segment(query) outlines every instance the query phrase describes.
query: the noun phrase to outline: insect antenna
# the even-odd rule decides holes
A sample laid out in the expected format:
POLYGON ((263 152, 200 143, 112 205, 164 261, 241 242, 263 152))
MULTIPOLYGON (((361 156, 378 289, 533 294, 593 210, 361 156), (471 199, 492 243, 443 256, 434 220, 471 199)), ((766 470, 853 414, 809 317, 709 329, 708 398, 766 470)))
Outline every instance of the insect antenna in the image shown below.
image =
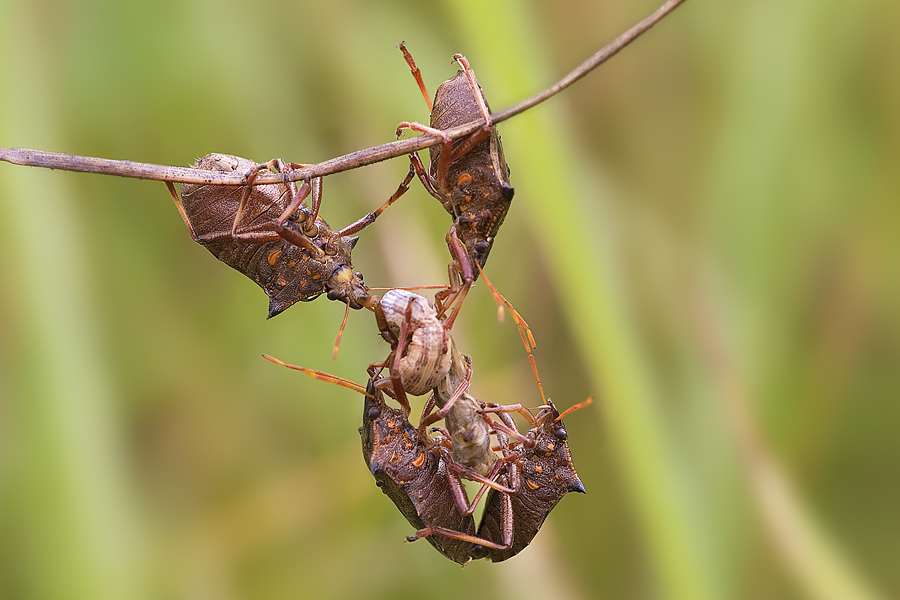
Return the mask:
POLYGON ((333 350, 333 360, 336 360, 338 355, 339 350, 339 346, 344 330, 346 326, 349 314, 350 306, 349 300, 346 307, 345 313, 336 338, 333 350))
POLYGON ((369 287, 368 290, 379 291, 389 291, 395 289, 399 289, 408 291, 421 290, 440 289, 444 289, 448 286, 444 285, 430 285, 426 286, 397 287, 386 288, 374 287, 369 287))
POLYGON ((281 366, 304 373, 312 378, 331 383, 350 389, 371 398, 372 396, 366 392, 366 387, 350 380, 343 378, 321 371, 285 363, 282 361, 269 355, 263 354, 262 357, 269 361, 281 366))
POLYGON ((594 397, 589 397, 586 401, 572 406, 556 417, 555 421, 559 421, 565 416, 574 411, 578 409, 583 408, 593 403, 594 397))

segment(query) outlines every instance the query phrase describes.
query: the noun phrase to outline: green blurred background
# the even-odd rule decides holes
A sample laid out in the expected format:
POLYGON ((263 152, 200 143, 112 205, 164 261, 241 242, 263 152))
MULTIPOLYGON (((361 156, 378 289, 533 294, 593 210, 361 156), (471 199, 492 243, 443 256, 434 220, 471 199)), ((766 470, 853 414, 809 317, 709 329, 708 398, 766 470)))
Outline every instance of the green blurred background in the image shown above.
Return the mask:
MULTIPOLYGON (((359 395, 271 365, 260 353, 363 381, 365 366, 387 353, 367 312, 352 313, 338 361, 329 358, 343 308, 322 298, 267 321, 265 294, 191 241, 162 183, 0 166, 0 598, 51 598, 514 597, 524 598, 844 598, 888 596, 900 592, 898 439, 900 376, 900 169, 900 42, 894 32, 900 9, 895 1, 714 3, 691 0, 617 57, 558 97, 500 127, 517 195, 488 263, 488 276, 533 326, 543 386, 561 408, 595 395, 596 404, 567 417, 572 453, 589 495, 565 497, 528 550, 506 564, 474 563, 461 570, 422 542, 403 543, 411 528, 373 483, 359 454, 359 395)), ((395 44, 405 39, 431 91, 456 72, 451 54, 466 53, 495 111, 545 88, 657 6, 654 1, 445 2, 77 2, 0 0, 0 144, 181 166, 212 151, 311 163, 391 140, 398 121, 428 119, 426 107, 395 44)), ((354 261, 372 286, 439 284, 446 280, 446 212, 418 186, 362 236, 354 261)), ((535 405, 540 399, 513 323, 498 324, 491 295, 478 286, 453 332, 476 366, 474 392, 487 400, 535 405)), ((403 158, 326 179, 323 215, 341 226, 381 204, 408 170, 403 158)))

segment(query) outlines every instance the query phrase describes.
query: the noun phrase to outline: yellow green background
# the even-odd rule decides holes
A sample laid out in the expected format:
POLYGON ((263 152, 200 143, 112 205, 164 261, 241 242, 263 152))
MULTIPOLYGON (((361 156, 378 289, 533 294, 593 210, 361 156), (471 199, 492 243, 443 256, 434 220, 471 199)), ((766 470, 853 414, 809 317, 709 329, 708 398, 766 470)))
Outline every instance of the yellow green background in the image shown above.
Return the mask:
MULTIPOLYGON (((191 241, 162 183, 0 165, 0 597, 7 598, 685 598, 878 598, 900 592, 900 404, 900 144, 900 45, 895 32, 900 6, 891 0, 710 2, 691 0, 636 43, 563 94, 500 127, 516 195, 486 272, 532 325, 544 388, 561 408, 594 396, 595 404, 566 418, 573 455, 588 494, 566 496, 528 550, 506 563, 456 566, 422 542, 403 543, 411 528, 374 484, 359 453, 360 396, 277 367, 259 357, 261 353, 362 381, 366 364, 387 354, 369 312, 352 313, 338 361, 330 357, 343 306, 322 298, 267 321, 265 294, 191 241)), ((310 163, 391 140, 400 120, 428 121, 427 109, 395 44, 405 39, 431 90, 457 72, 451 54, 467 55, 495 111, 545 88, 657 6, 653 1, 233 2, 0 1, 0 145, 185 166, 209 151, 310 163)), ((437 284, 446 281, 446 213, 418 185, 360 237, 354 261, 372 287, 437 284)), ((471 294, 453 334, 475 364, 473 392, 487 401, 536 405, 540 400, 514 325, 497 323, 494 302, 482 285, 471 294)), ((327 178, 323 216, 341 226, 382 204, 407 172, 404 158, 327 178)))

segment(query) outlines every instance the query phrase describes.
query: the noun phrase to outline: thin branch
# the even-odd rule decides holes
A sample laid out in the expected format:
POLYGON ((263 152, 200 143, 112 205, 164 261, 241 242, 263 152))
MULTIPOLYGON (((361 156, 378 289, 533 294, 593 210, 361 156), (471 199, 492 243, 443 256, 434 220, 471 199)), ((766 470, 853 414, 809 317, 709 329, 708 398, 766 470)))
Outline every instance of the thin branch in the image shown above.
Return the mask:
POLYGON ((653 26, 686 0, 669 0, 653 13, 616 38, 578 66, 555 85, 532 97, 491 115, 494 123, 500 122, 531 108, 555 95, 586 75, 595 68, 605 62, 653 26))
MULTIPOLYGON (((220 173, 206 170, 88 157, 20 148, 0 148, 0 160, 19 165, 163 181, 198 184, 241 185, 246 183, 245 173, 220 173)), ((427 133, 413 138, 404 139, 357 151, 283 174, 263 173, 256 178, 254 185, 269 184, 323 176, 350 170, 425 149, 443 142, 442 138, 427 133)), ((496 113, 492 113, 492 122, 498 123, 519 114, 552 97, 608 60, 671 12, 686 0, 669 0, 653 13, 601 49, 553 86, 530 98, 496 113)), ((444 131, 454 140, 470 134, 480 127, 480 120, 444 131)))

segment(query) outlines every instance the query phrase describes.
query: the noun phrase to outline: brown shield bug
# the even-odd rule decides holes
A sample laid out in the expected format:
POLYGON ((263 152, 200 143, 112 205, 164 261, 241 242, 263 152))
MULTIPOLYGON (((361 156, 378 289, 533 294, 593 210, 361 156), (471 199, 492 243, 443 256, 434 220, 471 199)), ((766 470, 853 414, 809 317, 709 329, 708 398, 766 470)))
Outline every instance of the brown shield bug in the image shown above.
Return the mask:
MULTIPOLYGON (((402 412, 387 405, 373 378, 366 387, 366 399, 363 412, 363 425, 360 430, 364 458, 378 485, 417 530, 430 529, 459 533, 463 539, 444 535, 429 536, 428 540, 439 552, 457 563, 464 564, 469 561, 469 554, 475 531, 474 520, 471 515, 460 512, 447 472, 446 459, 423 441, 402 412)), ((458 493, 466 494, 460 486, 458 493)))
POLYGON ((440 84, 433 103, 428 96, 420 71, 402 42, 399 47, 408 63, 431 112, 430 126, 412 122, 402 122, 397 129, 398 136, 404 127, 442 137, 444 143, 430 147, 430 166, 427 173, 417 153, 410 154, 412 165, 427 191, 438 200, 454 220, 446 238, 453 259, 450 288, 437 297, 442 313, 455 301, 454 309, 445 322, 451 327, 468 290, 478 276, 475 265, 484 267, 495 237, 509 209, 515 191, 509 183, 509 168, 504 158, 499 134, 492 122, 488 105, 465 56, 457 54, 453 57, 461 68, 455 77, 440 84), (471 135, 454 142, 442 131, 481 119, 484 125, 471 135))
MULTIPOLYGON (((575 470, 568 445, 568 437, 562 418, 571 411, 590 404, 592 399, 572 407, 561 415, 548 398, 546 406, 535 419, 535 425, 524 437, 502 425, 494 426, 520 440, 514 452, 519 453, 520 461, 509 472, 510 486, 518 491, 507 495, 492 488, 489 492, 477 536, 492 541, 507 540, 511 530, 512 540, 506 549, 475 545, 472 550, 473 559, 488 557, 492 562, 501 562, 518 554, 530 543, 551 511, 566 493, 573 492, 585 493, 585 489, 575 470)), ((488 407, 482 412, 507 412, 518 407, 488 407)))
POLYGON ((329 299, 339 300, 356 309, 373 306, 376 297, 369 294, 361 275, 353 271, 350 254, 358 239, 347 236, 364 227, 363 220, 338 232, 333 231, 318 215, 322 188, 321 177, 305 183, 298 189, 294 183, 273 184, 253 186, 253 181, 260 172, 271 167, 282 173, 288 166, 278 159, 262 164, 231 155, 211 154, 199 160, 194 167, 213 171, 246 173, 248 185, 236 187, 184 184, 180 199, 171 183, 167 184, 180 213, 194 240, 204 246, 217 258, 250 278, 266 292, 270 299, 268 318, 275 316, 296 302, 312 300, 325 292, 329 299), (303 200, 312 194, 312 207, 304 205, 303 200))

